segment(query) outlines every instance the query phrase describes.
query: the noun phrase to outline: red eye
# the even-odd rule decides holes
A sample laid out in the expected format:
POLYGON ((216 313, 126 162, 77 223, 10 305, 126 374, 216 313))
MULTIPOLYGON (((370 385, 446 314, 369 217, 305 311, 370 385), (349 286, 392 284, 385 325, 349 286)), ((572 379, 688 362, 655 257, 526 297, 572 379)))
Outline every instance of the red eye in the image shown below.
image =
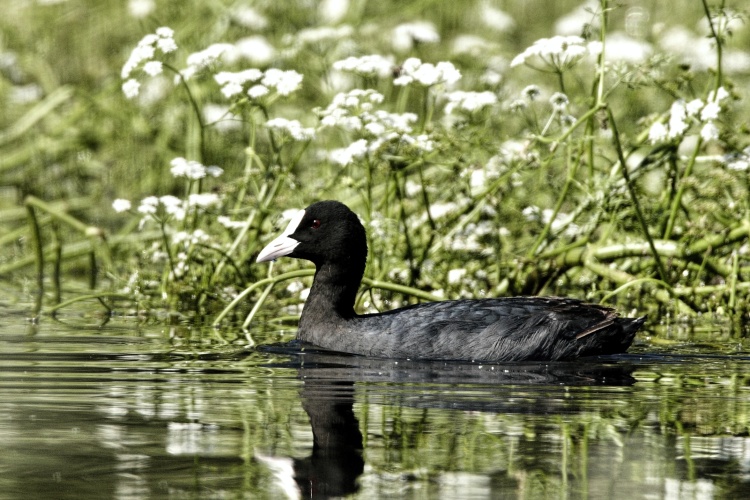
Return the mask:
POLYGON ((321 225, 321 221, 318 219, 314 219, 312 222, 310 227, 313 229, 318 229, 321 225))

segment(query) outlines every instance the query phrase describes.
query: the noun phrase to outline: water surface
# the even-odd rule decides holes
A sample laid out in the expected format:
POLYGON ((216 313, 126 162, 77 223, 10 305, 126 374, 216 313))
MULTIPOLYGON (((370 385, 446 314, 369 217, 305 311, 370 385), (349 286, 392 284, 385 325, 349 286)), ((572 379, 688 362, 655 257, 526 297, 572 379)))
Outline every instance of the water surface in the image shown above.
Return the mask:
POLYGON ((0 498, 288 498, 350 495, 355 498, 750 498, 750 353, 745 342, 710 326, 699 334, 676 328, 644 333, 629 355, 560 363, 481 364, 379 360, 340 355, 278 344, 292 337, 269 328, 252 332, 255 341, 271 347, 252 348, 241 331, 201 331, 185 327, 141 324, 131 318, 113 318, 103 325, 101 318, 78 313, 32 326, 15 306, 0 304, 0 492, 0 498))

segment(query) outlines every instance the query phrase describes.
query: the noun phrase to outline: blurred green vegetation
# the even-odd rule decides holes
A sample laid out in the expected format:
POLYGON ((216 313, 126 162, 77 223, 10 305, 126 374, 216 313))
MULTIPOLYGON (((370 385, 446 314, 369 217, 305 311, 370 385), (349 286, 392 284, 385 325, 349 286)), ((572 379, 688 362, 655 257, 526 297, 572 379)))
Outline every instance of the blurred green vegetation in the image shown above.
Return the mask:
MULTIPOLYGON (((44 293, 38 304, 55 305, 86 290, 63 290, 70 277, 85 277, 109 308, 122 298, 137 299, 137 309, 163 308, 189 316, 227 312, 244 317, 261 293, 276 298, 266 312, 273 316, 294 315, 298 296, 282 287, 257 287, 232 311, 224 309, 245 288, 265 276, 266 267, 251 265, 253 254, 279 226, 278 213, 323 198, 340 198, 362 215, 370 231, 371 257, 367 275, 375 286, 362 298, 362 307, 372 310, 415 300, 388 287, 397 283, 444 297, 550 293, 616 301, 624 307, 686 315, 697 312, 744 314, 750 281, 746 240, 750 229, 747 171, 729 170, 725 158, 748 147, 748 105, 744 98, 750 67, 740 57, 750 44, 750 30, 736 19, 723 45, 723 71, 715 73, 717 52, 700 52, 702 40, 710 45, 703 3, 686 0, 609 5, 606 30, 599 29, 599 4, 568 1, 496 2, 343 2, 349 8, 336 15, 312 2, 156 2, 144 18, 127 10, 136 3, 84 1, 4 1, 0 37, 0 277, 19 287, 35 276, 44 293), (235 71, 251 67, 292 69, 305 75, 300 90, 264 109, 235 103, 237 127, 201 126, 183 85, 148 86, 145 78, 140 98, 130 101, 122 94, 120 70, 138 41, 161 25, 173 28, 179 49, 170 63, 182 69, 187 55, 215 43, 262 35, 275 53, 262 63, 240 60, 216 69, 235 71), (347 131, 321 133, 312 145, 275 145, 264 128, 265 114, 300 120, 307 127, 318 126, 314 108, 325 108, 338 91, 365 86, 381 91, 389 111, 416 113, 436 147, 429 155, 403 150, 342 168, 328 160, 328 153, 353 141, 347 131), (547 98, 559 89, 559 77, 508 63, 536 40, 562 32, 597 40, 603 32, 614 48, 618 35, 651 48, 639 61, 611 63, 605 71, 608 94, 596 103, 596 64, 583 63, 562 75, 572 117, 587 119, 569 132, 551 116, 547 98), (492 91, 499 100, 490 110, 449 118, 435 92, 395 88, 389 78, 351 78, 339 84, 331 64, 350 55, 393 54, 396 65, 413 56, 429 62, 450 61, 463 73, 457 89, 492 91), (719 139, 697 144, 698 127, 686 137, 656 145, 647 140, 650 125, 667 119, 674 100, 706 99, 719 82, 730 92, 719 120, 719 139), (174 228, 138 227, 138 219, 117 214, 110 207, 115 198, 137 201, 150 195, 183 197, 199 191, 220 193, 222 205, 174 228), (172 277, 163 262, 153 262, 152 243, 162 244, 161 230, 208 231, 210 243, 189 248, 190 272, 172 277), (170 161, 177 156, 224 168, 222 178, 189 185, 169 173, 170 161), (394 27, 413 21, 431 21, 441 41, 394 48, 394 27), (530 83, 541 88, 543 99, 517 114, 510 105, 530 83), (326 26, 353 26, 350 35, 305 42, 305 33, 326 26), (219 213, 248 223, 240 236, 215 223, 219 213), (505 27, 491 26, 487 6, 505 12, 514 23, 505 27), (266 20, 263 26, 246 21, 248 6, 266 20), (630 179, 624 178, 619 159, 626 159, 630 179), (36 253, 33 228, 37 226, 40 247, 36 253), (490 83, 485 77, 489 69, 498 79, 490 83), (625 285, 614 298, 607 293, 625 285)), ((196 107, 227 103, 210 75, 188 81, 196 107)), ((283 271, 295 271, 306 264, 279 263, 283 271)), ((728 20, 743 6, 726 4, 728 20)))

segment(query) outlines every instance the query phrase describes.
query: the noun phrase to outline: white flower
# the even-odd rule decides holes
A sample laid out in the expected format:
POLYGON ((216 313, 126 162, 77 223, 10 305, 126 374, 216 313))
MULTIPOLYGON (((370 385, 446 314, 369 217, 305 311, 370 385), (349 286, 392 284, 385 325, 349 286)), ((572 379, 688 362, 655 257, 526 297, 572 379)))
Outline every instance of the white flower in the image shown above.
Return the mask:
POLYGON ((220 204, 220 197, 215 193, 197 193, 193 194, 190 194, 188 198, 188 205, 191 207, 196 206, 194 207, 207 208, 216 205, 220 204))
POLYGON ((669 132, 667 128, 662 122, 656 122, 652 124, 649 130, 648 138, 651 143, 654 144, 664 141, 667 137, 669 132))
POLYGON ((226 84, 220 89, 222 93, 226 98, 230 98, 242 92, 243 88, 241 84, 234 82, 230 82, 226 84))
POLYGON ((208 174, 217 177, 224 172, 221 168, 214 166, 207 167, 196 161, 192 160, 187 160, 181 157, 177 157, 170 161, 171 166, 170 171, 174 177, 185 177, 192 180, 196 180, 204 178, 208 174))
POLYGON ((253 99, 257 99, 268 94, 270 90, 266 86, 258 84, 250 88, 247 93, 249 97, 253 99))
POLYGON ((304 76, 293 70, 289 70, 285 71, 273 68, 266 71, 261 83, 267 87, 275 88, 276 91, 279 95, 286 96, 297 90, 301 84, 304 76))
POLYGON ((489 1, 484 1, 481 6, 479 15, 481 20, 486 26, 499 32, 507 32, 515 26, 515 21, 510 15, 503 11, 492 6, 489 1))
POLYGON ((491 69, 487 69, 483 74, 480 79, 483 84, 493 87, 499 85, 502 81, 502 75, 498 72, 491 69))
POLYGON ((218 43, 211 45, 204 50, 192 53, 187 58, 187 68, 181 71, 183 78, 189 79, 200 71, 218 62, 223 56, 231 59, 236 50, 233 45, 225 43, 218 43))
POLYGON ((456 284, 460 283, 467 273, 467 270, 464 268, 460 268, 458 269, 453 269, 449 270, 447 276, 447 280, 449 284, 456 284))
POLYGON ((156 213, 157 208, 159 204, 159 199, 155 196, 150 196, 143 199, 140 204, 137 210, 139 213, 148 214, 152 214, 156 213))
POLYGON ((560 71, 570 68, 588 53, 596 53, 601 50, 601 46, 593 43, 589 44, 582 37, 576 36, 554 36, 556 37, 539 39, 512 60, 510 66, 515 67, 524 64, 534 67, 538 65, 560 71))
POLYGON ((687 114, 685 104, 683 101, 679 100, 673 103, 670 110, 669 127, 669 131, 668 135, 670 139, 680 136, 688 129, 688 125, 686 121, 687 114))
POLYGON ((180 221, 185 219, 186 213, 185 207, 181 199, 171 195, 160 196, 159 200, 160 204, 164 207, 164 212, 169 215, 180 221))
MULTIPOLYGON (((124 80, 129 77, 131 73, 143 63, 147 63, 155 57, 156 47, 164 54, 177 50, 177 46, 173 39, 174 31, 167 27, 161 27, 157 29, 155 34, 149 34, 141 39, 131 53, 121 72, 121 76, 124 80)), ((157 66, 152 64, 146 72, 153 76, 161 72, 151 73, 148 71, 154 71, 157 66)))
POLYGON ((149 35, 140 41, 137 46, 133 50, 129 58, 123 67, 121 73, 121 77, 124 79, 129 77, 130 75, 142 62, 147 61, 153 58, 155 53, 155 50, 152 39, 155 35, 149 35))
POLYGON ((133 99, 139 95, 140 83, 136 80, 131 78, 122 84, 122 90, 125 95, 126 99, 133 99))
POLYGON ((222 86, 221 90, 225 97, 230 98, 241 93, 242 93, 244 84, 248 82, 253 82, 263 78, 263 72, 255 68, 236 72, 221 71, 215 74, 214 79, 218 84, 222 86))
POLYGON ((709 121, 701 128, 700 135, 704 141, 708 141, 715 140, 719 138, 719 130, 717 126, 711 121, 709 121))
POLYGON ((488 91, 480 92, 472 92, 456 91, 445 95, 449 101, 444 111, 449 115, 453 110, 457 108, 464 111, 471 112, 493 105, 497 103, 497 96, 493 93, 488 91))
POLYGON ((433 219, 439 219, 451 213, 456 211, 459 207, 458 203, 450 202, 443 203, 434 203, 430 205, 429 210, 430 217, 433 219))
POLYGON ((403 142, 425 152, 431 152, 434 148, 434 141, 431 140, 427 134, 421 134, 415 137, 408 134, 403 134, 401 137, 402 142, 403 142))
POLYGON ((522 90, 521 95, 530 101, 533 101, 541 95, 541 89, 536 85, 528 85, 522 90))
POLYGON ((158 47, 164 54, 169 53, 174 51, 178 48, 175 42, 172 38, 161 38, 156 42, 158 47))
POLYGON ((643 63, 650 57, 653 52, 653 47, 647 42, 629 36, 621 32, 615 32, 607 35, 606 44, 606 57, 607 61, 622 62, 633 64, 639 64, 643 63))
POLYGON ((711 91, 708 96, 708 102, 713 102, 715 103, 720 102, 729 97, 729 94, 724 87, 720 87, 715 91, 711 91))
POLYGON ((372 135, 379 136, 385 133, 386 129, 385 124, 378 122, 372 122, 367 124, 362 128, 366 131, 372 135))
POLYGON ((141 87, 141 83, 137 80, 131 77, 131 79, 122 84, 122 91, 127 99, 132 99, 138 97, 141 87))
POLYGON ((567 107, 569 103, 568 97, 564 93, 556 92, 550 97, 549 101, 555 111, 559 112, 563 112, 567 110, 567 107))
POLYGON ((311 45, 331 41, 336 41, 350 38, 354 30, 351 26, 346 25, 342 25, 337 27, 326 26, 303 29, 292 35, 285 37, 284 41, 289 44, 293 44, 297 46, 311 45))
POLYGON ((220 224, 229 229, 243 229, 246 225, 246 221, 232 221, 229 217, 225 216, 217 216, 217 220, 220 224))
POLYGON ((224 171, 223 169, 217 166, 210 166, 206 167, 206 174, 216 178, 222 175, 224 171))
POLYGON ((274 58, 276 50, 267 40, 265 37, 259 35, 243 38, 234 43, 239 55, 255 64, 264 65, 268 63, 274 58))
POLYGON ((426 21, 418 21, 416 22, 402 24, 394 28, 392 39, 393 47, 398 51, 403 52, 412 49, 415 44, 422 43, 436 43, 440 41, 440 37, 436 30, 435 26, 431 23, 426 21))
POLYGON ((466 55, 477 58, 484 59, 487 53, 493 51, 496 45, 495 43, 475 35, 459 35, 453 39, 451 50, 451 55, 466 55))
POLYGON ((334 25, 340 22, 347 14, 349 7, 349 0, 323 0, 319 2, 317 11, 322 21, 326 24, 330 24, 334 25))
POLYGON ((131 201, 124 199, 115 199, 112 204, 113 209, 118 213, 127 211, 131 209, 131 201))
POLYGON ((305 288, 305 286, 301 281, 295 280, 296 281, 291 281, 289 285, 287 286, 286 290, 292 294, 296 294, 298 293, 305 288))
MULTIPOLYGON (((180 231, 172 235, 172 242, 176 245, 184 244, 191 245, 206 242, 210 239, 207 233, 201 229, 197 229, 192 232, 180 231)), ((177 257, 184 261, 187 257, 184 253, 180 253, 177 257), (183 255, 185 257, 179 257, 179 255, 183 255)))
POLYGON ((375 76, 384 77, 388 75, 393 71, 394 63, 392 57, 386 57, 377 54, 373 55, 368 55, 360 57, 349 57, 343 60, 337 61, 333 63, 333 70, 352 72, 364 76, 375 76))
MULTIPOLYGON (((410 133, 412 130, 410 124, 416 122, 418 118, 416 114, 412 113, 390 113, 383 110, 376 110, 374 114, 374 119, 385 125, 387 129, 395 131, 402 134, 405 133, 410 133)), ((372 118, 368 116, 368 121, 372 118)))
POLYGON ((146 17, 152 13, 155 8, 155 4, 154 0, 129 0, 128 5, 128 11, 131 16, 137 19, 142 19, 146 17))
POLYGON ((330 155, 331 161, 342 166, 346 166, 352 163, 354 159, 362 158, 367 152, 367 141, 364 139, 360 139, 349 145, 348 147, 331 151, 330 155))
POLYGON ((364 90, 360 89, 355 89, 349 92, 336 94, 333 99, 330 105, 324 110, 315 110, 320 118, 322 127, 340 126, 349 130, 360 130, 363 126, 363 121, 371 123, 379 119, 371 113, 374 104, 382 103, 383 99, 383 95, 371 89, 364 90))
POLYGON ((704 106, 704 102, 700 99, 694 99, 686 104, 685 108, 688 116, 694 116, 698 114, 704 106))
POLYGON ((243 84, 247 82, 255 82, 259 80, 263 77, 263 73, 260 69, 252 68, 237 72, 221 72, 216 74, 214 78, 219 84, 234 83, 243 84))
POLYGON ((234 49, 232 45, 224 43, 217 43, 211 45, 204 50, 192 53, 188 56, 186 61, 189 66, 200 68, 206 67, 214 63, 222 57, 225 53, 234 49))
POLYGON ((156 76, 162 73, 163 69, 162 62, 158 61, 148 61, 143 67, 143 71, 151 76, 156 76))
POLYGON ((296 120, 288 120, 284 118, 275 118, 267 121, 266 126, 269 128, 286 132, 294 139, 298 141, 305 141, 310 140, 314 137, 315 133, 314 129, 310 128, 303 128, 300 122, 296 120))
POLYGON ((240 25, 251 30, 263 30, 268 25, 268 21, 266 17, 255 9, 246 5, 238 5, 230 11, 231 18, 240 25))
POLYGON ((721 109, 720 105, 715 101, 709 101, 702 110, 700 118, 703 122, 709 121, 717 119, 721 109))
POLYGON ((401 75, 394 80, 394 85, 403 86, 416 82, 421 85, 427 87, 439 84, 445 84, 450 85, 456 82, 461 78, 461 74, 451 62, 440 62, 436 65, 429 63, 422 63, 420 59, 416 58, 409 58, 403 64, 401 70, 401 75))

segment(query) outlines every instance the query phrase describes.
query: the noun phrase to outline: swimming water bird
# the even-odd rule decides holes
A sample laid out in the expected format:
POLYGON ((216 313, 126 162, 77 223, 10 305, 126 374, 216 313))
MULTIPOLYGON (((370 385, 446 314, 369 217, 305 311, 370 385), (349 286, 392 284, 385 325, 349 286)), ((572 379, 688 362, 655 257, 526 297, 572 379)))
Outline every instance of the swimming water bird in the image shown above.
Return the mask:
POLYGON ((457 300, 423 303, 381 313, 358 315, 354 309, 356 295, 365 270, 367 251, 365 230, 357 215, 338 201, 319 201, 296 213, 282 233, 261 250, 256 262, 263 262, 286 256, 310 260, 316 267, 313 283, 300 318, 297 339, 327 349, 372 357, 477 361, 490 362, 533 360, 540 361, 573 359, 581 356, 615 354, 626 351, 646 318, 619 318, 614 309, 569 298, 549 297, 522 297, 457 300))

